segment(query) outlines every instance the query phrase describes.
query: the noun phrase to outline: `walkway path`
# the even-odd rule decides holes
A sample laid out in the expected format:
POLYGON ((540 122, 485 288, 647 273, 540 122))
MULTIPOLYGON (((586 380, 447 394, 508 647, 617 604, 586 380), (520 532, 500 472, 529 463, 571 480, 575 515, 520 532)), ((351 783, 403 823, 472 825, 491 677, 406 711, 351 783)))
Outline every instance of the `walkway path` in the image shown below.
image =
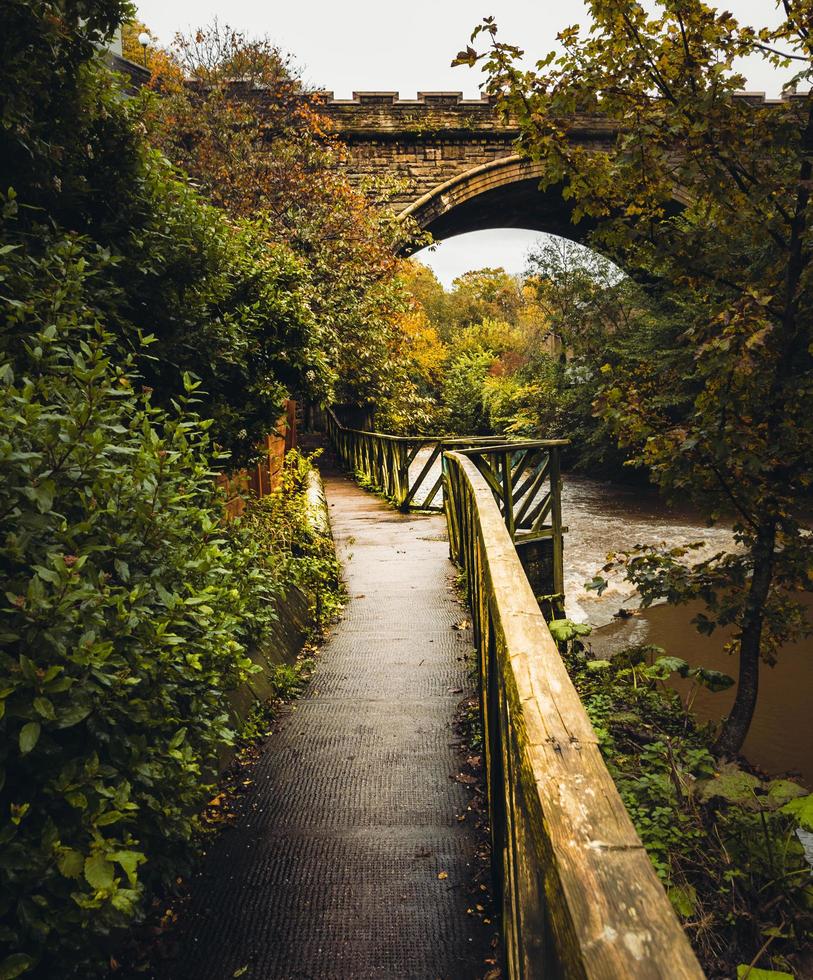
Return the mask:
POLYGON ((467 980, 483 975, 488 929, 468 914, 472 832, 455 818, 467 805, 467 791, 451 778, 458 770, 452 719, 467 679, 463 659, 469 636, 451 628, 463 612, 450 589, 451 575, 443 518, 401 514, 341 476, 328 476, 325 490, 350 598, 345 614, 322 652, 309 689, 269 741, 236 824, 217 840, 194 887, 183 957, 172 975, 174 980, 226 980, 240 975, 248 980, 356 978, 434 980, 467 980))

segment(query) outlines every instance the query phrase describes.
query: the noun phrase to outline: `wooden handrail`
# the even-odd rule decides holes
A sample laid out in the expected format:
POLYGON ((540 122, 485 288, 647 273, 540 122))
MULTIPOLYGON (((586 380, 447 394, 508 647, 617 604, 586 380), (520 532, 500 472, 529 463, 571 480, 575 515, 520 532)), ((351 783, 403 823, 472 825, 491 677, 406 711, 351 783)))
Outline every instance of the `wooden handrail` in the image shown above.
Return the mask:
POLYGON ((534 556, 541 570, 536 579, 541 591, 558 599, 552 600, 561 605, 564 590, 563 573, 563 532, 560 495, 561 486, 559 453, 569 440, 509 440, 504 436, 400 436, 343 426, 332 409, 327 409, 328 434, 338 454, 346 465, 373 487, 381 491, 402 509, 441 511, 443 507, 443 480, 438 468, 444 454, 453 450, 464 453, 474 461, 491 488, 512 538, 518 546, 535 545, 545 553, 534 556), (428 449, 428 458, 418 461, 418 452, 428 449))
POLYGON ((467 453, 444 453, 445 506, 452 558, 465 572, 477 653, 495 875, 501 889, 503 931, 508 972, 512 980, 558 977, 592 980, 700 980, 704 976, 603 761, 594 732, 529 585, 491 486, 467 453))
POLYGON ((504 436, 401 436, 344 426, 330 407, 326 410, 329 438, 345 464, 386 495, 400 508, 442 511, 441 489, 442 483, 440 475, 435 474, 433 481, 429 482, 435 463, 439 466, 441 453, 445 448, 484 447, 504 442, 504 436), (417 477, 413 478, 410 469, 421 449, 430 446, 430 458, 426 461, 417 477))
MULTIPOLYGON (((467 454, 474 452, 490 453, 501 452, 508 450, 515 451, 518 447, 525 448, 562 447, 570 444, 570 440, 566 439, 529 440, 523 439, 524 440, 501 441, 492 445, 488 445, 481 448, 464 448, 457 451, 467 454)), ((503 437, 498 437, 502 440, 503 437)))

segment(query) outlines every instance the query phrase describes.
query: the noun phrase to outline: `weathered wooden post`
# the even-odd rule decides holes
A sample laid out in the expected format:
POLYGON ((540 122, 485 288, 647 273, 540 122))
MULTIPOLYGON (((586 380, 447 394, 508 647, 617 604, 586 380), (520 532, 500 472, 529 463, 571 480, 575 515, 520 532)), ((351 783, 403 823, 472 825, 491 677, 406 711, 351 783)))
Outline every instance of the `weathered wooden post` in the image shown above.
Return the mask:
POLYGON ((512 478, 511 467, 511 458, 512 454, 510 450, 507 450, 501 454, 503 473, 502 489, 504 508, 504 516, 509 533, 513 539, 515 535, 514 507, 512 478))
POLYGON ((561 492, 562 482, 560 464, 560 451, 558 446, 551 446, 550 451, 550 481, 552 497, 551 517, 553 532, 553 592, 564 599, 563 548, 563 531, 561 507, 561 492))

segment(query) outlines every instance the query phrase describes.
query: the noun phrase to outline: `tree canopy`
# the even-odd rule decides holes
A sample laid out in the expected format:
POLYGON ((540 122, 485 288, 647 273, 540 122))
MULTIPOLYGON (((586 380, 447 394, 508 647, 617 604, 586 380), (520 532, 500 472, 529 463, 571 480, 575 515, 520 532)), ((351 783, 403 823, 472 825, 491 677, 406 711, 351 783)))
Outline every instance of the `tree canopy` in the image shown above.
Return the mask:
POLYGON ((776 29, 749 27, 697 0, 657 4, 652 9, 622 0, 591 0, 589 29, 568 28, 559 35, 562 52, 545 55, 531 70, 519 66, 520 49, 500 39, 493 17, 475 29, 473 44, 486 37, 486 50, 469 47, 458 58, 469 65, 481 60, 500 110, 521 126, 520 150, 544 165, 544 184, 560 183, 574 206, 574 219, 586 217, 597 223, 593 243, 648 286, 646 291, 670 322, 656 372, 644 350, 636 360, 608 366, 599 393, 600 408, 633 458, 645 465, 668 496, 687 495, 713 519, 732 513, 739 548, 692 570, 663 554, 644 554, 630 561, 629 570, 648 599, 701 597, 708 606, 698 628, 734 623, 740 668, 736 702, 717 742, 720 753, 739 750, 756 703, 760 658, 772 663, 781 644, 809 631, 793 592, 811 587, 809 529, 804 509, 812 479, 811 259, 810 184, 813 161, 813 101, 807 92, 771 104, 735 96, 745 83, 736 63, 745 54, 759 55, 777 68, 799 67, 794 86, 811 78, 811 8, 808 0, 783 3, 784 19, 776 29), (604 151, 568 140, 568 121, 576 112, 600 117, 616 134, 614 145, 604 151), (664 393, 678 394, 689 409, 676 414, 664 393))

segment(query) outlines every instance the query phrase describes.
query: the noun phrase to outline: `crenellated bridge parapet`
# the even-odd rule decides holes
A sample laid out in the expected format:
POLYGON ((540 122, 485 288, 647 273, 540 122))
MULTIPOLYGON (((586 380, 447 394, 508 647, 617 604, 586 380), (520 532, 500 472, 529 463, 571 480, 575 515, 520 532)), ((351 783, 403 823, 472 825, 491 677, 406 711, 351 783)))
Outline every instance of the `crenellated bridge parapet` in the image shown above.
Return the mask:
MULTIPOLYGON (((440 238, 466 230, 473 221, 477 228, 514 226, 526 227, 539 201, 539 174, 532 165, 517 156, 518 125, 502 118, 496 110, 494 98, 467 99, 459 92, 419 92, 416 99, 401 99, 397 92, 356 92, 351 100, 334 99, 331 92, 324 92, 321 110, 348 148, 344 167, 351 181, 358 184, 385 173, 398 179, 402 187, 391 202, 396 211, 410 213, 420 226, 440 238), (477 198, 476 214, 468 215, 463 204, 477 198)), ((580 116, 573 119, 572 138, 587 145, 608 146, 615 135, 611 127, 600 117, 580 116)), ((562 230, 569 221, 569 211, 558 196, 552 199, 544 219, 545 230, 562 230)))
MULTIPOLYGON (((468 231, 502 227, 518 227, 579 238, 583 230, 573 228, 570 206, 556 187, 540 193, 541 166, 518 155, 519 126, 497 113, 494 98, 466 99, 461 92, 419 92, 415 99, 402 99, 396 91, 354 92, 352 99, 335 99, 332 92, 321 92, 321 111, 348 148, 343 166, 351 181, 357 184, 386 173, 398 179, 402 187, 391 202, 397 212, 411 215, 421 227, 440 239, 468 231)), ((567 130, 571 142, 587 147, 608 148, 615 140, 618 131, 605 117, 575 113, 567 130)), ((788 95, 782 100, 767 100, 764 93, 743 92, 735 96, 757 108, 783 104, 786 100, 807 99, 806 95, 788 95)))

